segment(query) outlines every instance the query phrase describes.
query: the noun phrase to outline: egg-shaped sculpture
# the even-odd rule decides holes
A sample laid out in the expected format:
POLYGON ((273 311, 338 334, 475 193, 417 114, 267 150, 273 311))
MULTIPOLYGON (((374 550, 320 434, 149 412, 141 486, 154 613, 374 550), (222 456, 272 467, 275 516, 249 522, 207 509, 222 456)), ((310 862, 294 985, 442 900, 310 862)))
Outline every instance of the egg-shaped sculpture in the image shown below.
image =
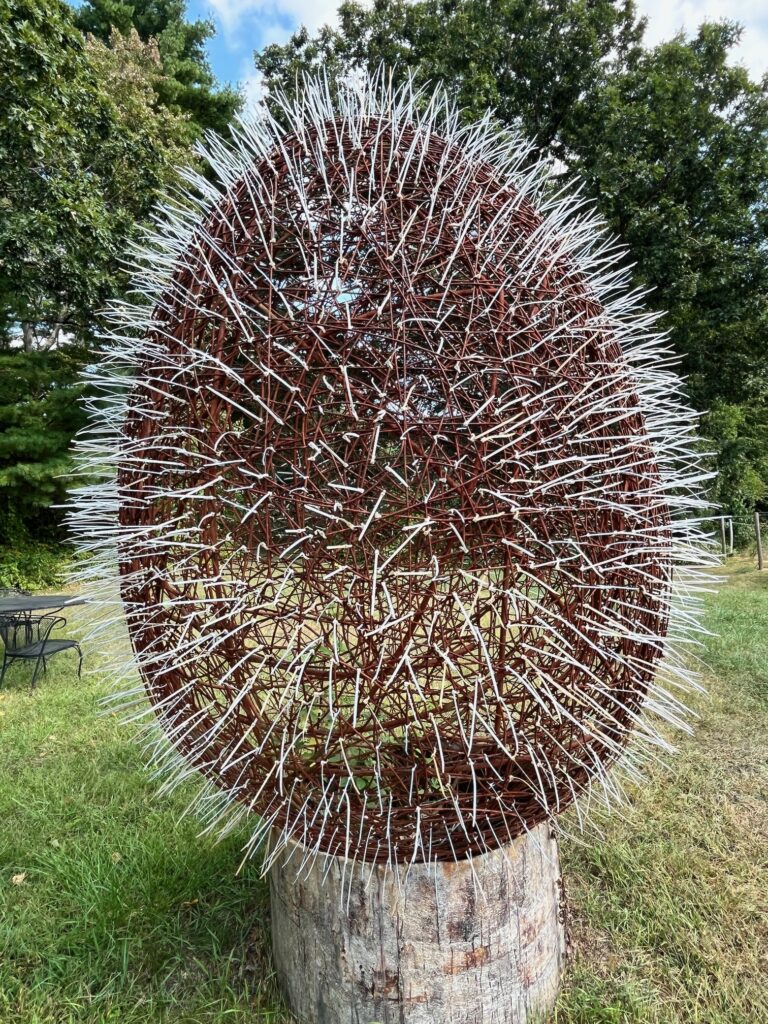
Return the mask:
POLYGON ((137 281, 148 301, 115 309, 115 342, 106 373, 119 410, 109 407, 109 458, 117 466, 111 505, 98 515, 88 492, 75 516, 83 532, 116 541, 112 554, 136 662, 164 741, 184 775, 195 768, 223 795, 223 807, 255 814, 255 836, 376 863, 443 860, 486 852, 561 811, 624 754, 630 733, 658 745, 652 715, 678 722, 682 709, 673 687, 692 682, 675 649, 692 616, 676 614, 680 585, 672 564, 683 550, 689 576, 698 554, 695 418, 680 399, 680 383, 664 362, 653 322, 627 287, 623 255, 570 195, 555 194, 549 167, 532 164, 531 149, 490 120, 464 127, 442 96, 430 102, 376 80, 342 84, 333 98, 323 84, 307 82, 298 101, 283 100, 279 121, 264 115, 239 125, 230 144, 212 143, 203 197, 166 211, 139 261, 137 281))

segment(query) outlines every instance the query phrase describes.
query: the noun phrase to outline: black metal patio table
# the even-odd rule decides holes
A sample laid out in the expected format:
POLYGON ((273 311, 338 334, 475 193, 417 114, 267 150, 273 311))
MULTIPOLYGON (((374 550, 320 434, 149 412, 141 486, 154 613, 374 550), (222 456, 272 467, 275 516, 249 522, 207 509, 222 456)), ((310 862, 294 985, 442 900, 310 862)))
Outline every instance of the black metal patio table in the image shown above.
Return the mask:
POLYGON ((57 610, 69 606, 86 604, 86 598, 78 595, 66 594, 19 595, 0 597, 0 615, 28 614, 33 611, 42 610, 57 610))

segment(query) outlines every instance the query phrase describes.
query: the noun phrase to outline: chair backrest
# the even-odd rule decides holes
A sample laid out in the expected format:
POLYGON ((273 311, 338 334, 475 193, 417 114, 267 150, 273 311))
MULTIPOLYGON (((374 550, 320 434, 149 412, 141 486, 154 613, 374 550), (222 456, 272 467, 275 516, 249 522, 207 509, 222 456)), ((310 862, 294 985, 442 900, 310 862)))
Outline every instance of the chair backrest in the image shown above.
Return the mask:
POLYGON ((45 641, 55 626, 66 621, 63 617, 52 615, 31 616, 17 613, 10 615, 0 615, 0 636, 8 653, 19 650, 32 644, 45 641))
POLYGON ((18 614, 7 614, 0 616, 0 636, 5 647, 6 651, 10 652, 28 644, 28 629, 26 615, 18 614))

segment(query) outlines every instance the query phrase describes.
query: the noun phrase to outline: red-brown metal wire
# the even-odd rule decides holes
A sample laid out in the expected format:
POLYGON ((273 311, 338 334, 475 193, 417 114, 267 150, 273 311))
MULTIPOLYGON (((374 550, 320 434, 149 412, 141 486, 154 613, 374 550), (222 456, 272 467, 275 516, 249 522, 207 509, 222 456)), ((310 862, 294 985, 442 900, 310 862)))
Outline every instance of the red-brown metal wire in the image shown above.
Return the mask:
POLYGON ((670 562, 646 551, 668 527, 653 452, 619 342, 601 322, 601 307, 581 273, 549 243, 537 255, 533 274, 521 271, 543 219, 489 163, 477 164, 465 182, 466 161, 436 132, 425 143, 417 174, 403 184, 397 173, 415 136, 371 123, 361 146, 339 121, 325 124, 322 161, 316 128, 298 133, 243 175, 193 238, 158 309, 150 339, 165 355, 140 367, 126 430, 132 453, 120 463, 123 585, 131 638, 145 669, 146 689, 177 749, 220 787, 285 830, 311 847, 366 859, 450 859, 494 847, 563 808, 623 747, 655 669, 665 628, 670 562), (296 188, 295 168, 302 167, 304 195, 296 188))

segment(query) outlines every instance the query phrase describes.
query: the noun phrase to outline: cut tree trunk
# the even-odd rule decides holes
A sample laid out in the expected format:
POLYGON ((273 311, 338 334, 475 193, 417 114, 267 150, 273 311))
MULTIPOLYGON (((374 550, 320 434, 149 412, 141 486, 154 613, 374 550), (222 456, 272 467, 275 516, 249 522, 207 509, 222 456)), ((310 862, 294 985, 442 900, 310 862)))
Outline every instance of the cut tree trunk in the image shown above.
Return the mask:
POLYGON ((546 1020, 559 991, 565 953, 562 889, 557 844, 546 822, 501 849, 459 863, 419 864, 393 871, 384 866, 352 865, 341 858, 321 855, 300 871, 304 849, 291 845, 277 857, 270 871, 273 953, 279 981, 292 1012, 305 1024, 516 1024, 546 1020))

